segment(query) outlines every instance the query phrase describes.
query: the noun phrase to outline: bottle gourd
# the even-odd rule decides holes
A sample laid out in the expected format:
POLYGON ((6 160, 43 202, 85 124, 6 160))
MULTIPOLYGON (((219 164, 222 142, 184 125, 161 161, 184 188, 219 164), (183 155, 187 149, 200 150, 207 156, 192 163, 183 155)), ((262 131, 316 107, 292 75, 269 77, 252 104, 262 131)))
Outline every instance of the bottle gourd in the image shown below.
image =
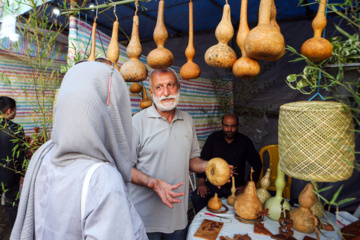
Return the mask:
POLYGON ((97 25, 96 21, 97 19, 97 15, 94 19, 94 23, 93 24, 91 38, 92 40, 91 45, 91 49, 90 54, 88 60, 91 61, 95 61, 95 54, 96 38, 96 29, 97 25))
POLYGON ((236 194, 235 179, 233 175, 232 180, 231 194, 232 193, 229 197, 228 195, 227 202, 230 206, 233 206, 234 202, 234 201, 236 197, 235 192, 236 194))
POLYGON ((114 63, 114 67, 119 71, 120 69, 118 65, 117 66, 117 62, 119 58, 120 51, 118 43, 118 37, 119 23, 117 17, 115 13, 116 20, 113 24, 113 27, 111 39, 108 47, 107 54, 107 58, 114 63))
POLYGON ((272 0, 261 0, 260 4, 259 15, 259 22, 257 26, 250 31, 246 37, 245 42, 245 51, 248 56, 255 59, 259 60, 263 60, 270 61, 279 57, 282 53, 285 47, 285 42, 284 38, 277 28, 270 24, 270 17, 272 2, 272 0))
POLYGON ((195 55, 195 49, 193 43, 193 4, 191 0, 190 0, 189 5, 189 38, 188 45, 185 51, 185 54, 187 59, 187 63, 182 66, 180 70, 180 76, 184 79, 195 79, 199 77, 201 73, 201 69, 200 68, 197 64, 193 62, 193 59, 195 55))
POLYGON ((219 43, 211 47, 205 52, 205 60, 208 65, 212 67, 225 68, 231 68, 236 60, 236 55, 233 49, 227 45, 232 38, 234 34, 234 30, 231 21, 231 17, 230 6, 226 0, 226 4, 224 5, 222 18, 220 22, 215 31, 215 35, 219 43))
POLYGON ((247 56, 245 51, 244 48, 244 42, 246 37, 250 30, 249 29, 247 19, 247 6, 248 0, 242 0, 241 3, 240 20, 239 29, 238 31, 236 40, 239 47, 241 51, 242 56, 236 61, 232 67, 232 70, 235 77, 242 79, 248 79, 256 76, 260 71, 260 67, 259 63, 255 60, 247 56))
POLYGON ((140 108, 144 109, 150 107, 152 104, 152 100, 148 98, 148 97, 145 86, 143 84, 143 98, 140 102, 140 108))
POLYGON ((157 69, 164 69, 169 67, 173 64, 174 60, 174 58, 173 54, 169 50, 164 47, 164 45, 168 37, 168 33, 165 26, 164 21, 164 10, 165 2, 162 0, 160 0, 159 3, 158 13, 156 25, 154 30, 153 37, 157 45, 157 48, 153 50, 148 54, 147 61, 148 65, 152 68, 157 69))
POLYGON ((271 197, 271 195, 268 191, 267 189, 270 187, 271 183, 271 176, 270 178, 271 173, 271 169, 269 168, 268 168, 266 173, 264 177, 261 179, 260 184, 261 188, 257 189, 257 196, 261 203, 264 205, 267 200, 271 197))
POLYGON ((133 23, 131 39, 127 47, 126 52, 130 60, 123 64, 120 70, 122 76, 126 82, 139 82, 144 80, 148 77, 148 72, 146 67, 144 63, 139 60, 142 52, 142 48, 140 43, 139 34, 139 18, 136 12, 133 18, 133 23))
POLYGON ((209 200, 207 205, 209 209, 210 208, 212 210, 218 210, 222 207, 222 203, 220 199, 218 197, 217 193, 215 193, 214 197, 210 199, 209 200))
POLYGON ((314 37, 309 39, 303 43, 301 49, 301 53, 305 56, 311 61, 316 62, 320 62, 326 59, 332 55, 332 45, 328 40, 321 37, 321 33, 326 26, 327 22, 325 15, 326 4, 326 0, 320 0, 319 6, 317 14, 312 23, 312 27, 314 31, 314 37))

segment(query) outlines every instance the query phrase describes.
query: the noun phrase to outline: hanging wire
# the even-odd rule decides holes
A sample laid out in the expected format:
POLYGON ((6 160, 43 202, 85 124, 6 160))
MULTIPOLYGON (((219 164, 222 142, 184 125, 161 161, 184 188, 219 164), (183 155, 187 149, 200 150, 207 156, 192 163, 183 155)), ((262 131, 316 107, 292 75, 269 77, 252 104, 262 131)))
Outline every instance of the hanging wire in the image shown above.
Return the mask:
POLYGON ((116 19, 116 23, 118 20, 118 18, 116 14, 116 5, 114 5, 114 11, 113 9, 115 17, 116 19))
MULTIPOLYGON (((324 97, 320 94, 320 83, 322 75, 322 68, 320 65, 320 68, 318 80, 317 89, 317 93, 308 100, 308 102, 309 102, 315 98, 317 96, 319 96, 322 101, 325 101, 324 97)), ((327 18, 327 15, 328 9, 326 5, 325 12, 325 18, 327 18)), ((325 34, 326 26, 323 31, 322 37, 325 38, 325 34)), ((327 0, 325 4, 327 5, 327 0)))
POLYGON ((136 12, 135 10, 135 15, 137 15, 138 9, 138 4, 139 6, 138 1, 139 0, 136 0, 135 2, 136 12))

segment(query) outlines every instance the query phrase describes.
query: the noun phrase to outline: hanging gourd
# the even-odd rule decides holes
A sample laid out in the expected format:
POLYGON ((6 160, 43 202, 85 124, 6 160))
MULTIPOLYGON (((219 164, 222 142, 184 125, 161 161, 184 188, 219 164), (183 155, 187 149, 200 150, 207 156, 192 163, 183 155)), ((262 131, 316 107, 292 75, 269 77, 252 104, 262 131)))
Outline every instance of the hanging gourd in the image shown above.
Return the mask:
POLYGON ((119 25, 118 18, 116 14, 116 6, 114 6, 114 14, 116 18, 116 20, 113 25, 112 35, 111 38, 108 48, 107 53, 107 58, 114 63, 114 67, 119 71, 120 69, 118 65, 117 66, 117 62, 119 58, 120 51, 118 43, 118 35, 119 25))
POLYGON ((152 104, 152 100, 148 98, 148 97, 145 86, 143 84, 143 98, 140 102, 140 107, 143 109, 150 107, 152 104))
POLYGON ((250 30, 249 29, 247 19, 247 5, 248 1, 246 0, 242 0, 241 3, 240 20, 239 29, 238 31, 236 40, 239 47, 241 51, 242 56, 235 62, 232 68, 233 73, 235 77, 243 79, 246 79, 254 77, 260 72, 260 67, 259 63, 255 60, 251 58, 248 57, 244 49, 244 42, 246 37, 250 30))
POLYGON ((232 38, 234 34, 234 30, 231 21, 231 15, 230 6, 227 0, 225 5, 224 5, 222 18, 215 31, 215 35, 219 43, 211 47, 206 51, 205 56, 205 60, 208 65, 212 67, 225 68, 231 68, 236 60, 236 54, 232 48, 228 46, 228 43, 232 38))
POLYGON ((173 64, 174 60, 174 58, 173 54, 169 50, 164 47, 164 45, 168 37, 168 33, 165 26, 164 19, 164 10, 165 2, 162 0, 160 0, 159 3, 158 13, 156 25, 154 30, 153 37, 157 45, 157 48, 153 50, 148 54, 147 61, 148 65, 152 68, 157 69, 164 69, 169 67, 173 64))
POLYGON ((133 18, 133 24, 131 38, 126 50, 127 55, 130 60, 123 64, 120 70, 122 76, 126 82, 137 82, 142 81, 146 79, 148 75, 148 71, 144 63, 139 60, 142 52, 142 48, 140 43, 139 34, 139 18, 137 15, 138 7, 136 1, 136 9, 135 14, 133 18))
POLYGON ((130 86, 130 89, 129 89, 131 93, 140 93, 142 91, 142 87, 139 83, 135 82, 130 86))
POLYGON ((332 55, 332 45, 328 40, 321 37, 322 32, 326 26, 327 22, 325 15, 326 5, 326 0, 320 0, 319 6, 317 14, 312 23, 312 27, 314 31, 314 37, 309 39, 303 43, 301 49, 301 53, 305 56, 311 61, 316 62, 320 62, 326 59, 332 55))
POLYGON ((283 36, 278 30, 278 29, 270 24, 270 16, 271 10, 272 0, 261 0, 260 4, 259 15, 259 22, 257 26, 248 33, 245 40, 245 51, 248 56, 255 59, 260 60, 264 60, 269 61, 274 59, 280 56, 283 51, 285 47, 285 41, 283 36))
POLYGON ((98 17, 97 18, 98 10, 97 8, 96 12, 96 16, 95 16, 93 25, 92 29, 91 40, 92 38, 91 46, 91 50, 88 60, 91 61, 95 61, 95 55, 96 39, 96 29, 97 25, 96 21, 98 17))
MULTIPOLYGON (((281 33, 280 27, 277 22, 276 19, 277 12, 275 2, 276 1, 272 0, 272 3, 270 17, 270 24, 273 26, 281 33)), ((270 60, 268 61, 276 61, 283 57, 285 52, 286 52, 285 46, 282 52, 277 58, 270 60)))
POLYGON ((185 51, 185 54, 187 59, 187 63, 182 66, 180 70, 180 74, 183 79, 195 79, 199 77, 201 73, 201 69, 200 68, 197 64, 193 62, 193 59, 195 55, 195 49, 193 43, 193 5, 192 0, 190 0, 189 5, 189 38, 188 45, 185 51))

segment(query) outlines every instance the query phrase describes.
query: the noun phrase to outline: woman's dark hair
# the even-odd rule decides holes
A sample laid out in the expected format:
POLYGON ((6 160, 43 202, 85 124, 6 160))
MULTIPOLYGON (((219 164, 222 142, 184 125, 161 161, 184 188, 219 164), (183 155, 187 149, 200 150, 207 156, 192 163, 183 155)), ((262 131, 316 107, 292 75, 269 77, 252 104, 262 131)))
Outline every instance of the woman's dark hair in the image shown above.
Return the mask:
POLYGON ((5 96, 0 96, 0 114, 5 114, 5 112, 9 109, 13 110, 14 109, 16 108, 16 101, 12 98, 5 96))

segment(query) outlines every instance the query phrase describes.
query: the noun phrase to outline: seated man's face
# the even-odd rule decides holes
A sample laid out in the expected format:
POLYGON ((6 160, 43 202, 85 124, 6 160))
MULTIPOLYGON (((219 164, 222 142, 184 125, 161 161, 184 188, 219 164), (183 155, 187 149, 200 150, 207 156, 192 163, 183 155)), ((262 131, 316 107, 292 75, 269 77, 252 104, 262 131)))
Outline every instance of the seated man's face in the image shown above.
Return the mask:
POLYGON ((231 117, 225 117, 222 124, 222 130, 226 138, 231 139, 233 139, 234 138, 238 128, 238 127, 237 119, 234 117, 229 116, 231 117))

